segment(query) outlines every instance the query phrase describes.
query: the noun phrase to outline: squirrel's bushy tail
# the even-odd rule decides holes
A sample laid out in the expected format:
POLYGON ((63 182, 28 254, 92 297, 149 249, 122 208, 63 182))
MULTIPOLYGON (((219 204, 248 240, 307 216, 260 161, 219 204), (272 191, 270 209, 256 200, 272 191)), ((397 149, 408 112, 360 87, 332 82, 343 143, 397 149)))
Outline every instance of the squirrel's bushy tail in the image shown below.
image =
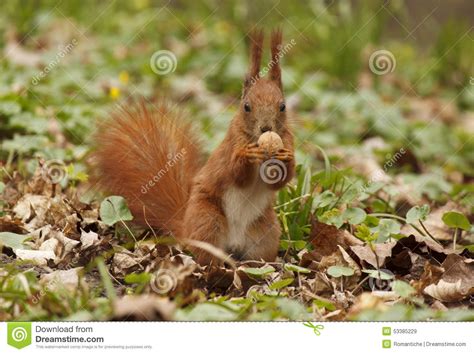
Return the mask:
POLYGON ((162 102, 152 108, 148 108, 144 102, 123 106, 114 112, 111 118, 103 123, 95 137, 96 149, 92 156, 95 174, 94 178, 101 188, 107 192, 125 197, 136 222, 145 225, 150 225, 165 232, 171 232, 178 237, 191 187, 191 182, 201 166, 201 155, 198 141, 192 133, 191 124, 184 119, 181 112, 170 108, 168 103, 162 102))

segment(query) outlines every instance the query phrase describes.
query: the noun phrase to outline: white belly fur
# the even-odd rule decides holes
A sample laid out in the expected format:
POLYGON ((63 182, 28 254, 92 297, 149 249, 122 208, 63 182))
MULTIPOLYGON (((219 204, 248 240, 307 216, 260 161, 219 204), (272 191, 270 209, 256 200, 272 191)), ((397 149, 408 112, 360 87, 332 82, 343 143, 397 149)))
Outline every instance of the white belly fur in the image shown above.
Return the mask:
POLYGON ((240 250, 244 251, 253 245, 246 245, 247 241, 246 233, 250 225, 261 216, 264 211, 272 201, 273 193, 260 178, 256 178, 254 183, 244 188, 239 188, 235 186, 229 188, 223 195, 223 202, 224 210, 228 223, 228 234, 223 248, 227 250, 240 250))

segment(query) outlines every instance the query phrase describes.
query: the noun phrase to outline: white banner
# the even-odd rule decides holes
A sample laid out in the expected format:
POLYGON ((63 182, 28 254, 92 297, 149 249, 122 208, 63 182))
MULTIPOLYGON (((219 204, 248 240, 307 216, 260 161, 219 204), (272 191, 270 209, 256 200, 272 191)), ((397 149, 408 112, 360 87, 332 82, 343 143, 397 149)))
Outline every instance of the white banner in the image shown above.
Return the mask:
POLYGON ((127 352, 140 353, 215 353, 224 354, 239 353, 319 353, 323 351, 343 353, 458 353, 474 353, 474 322, 441 323, 409 322, 374 322, 370 323, 348 322, 303 323, 293 322, 127 322, 11 322, 0 324, 0 353, 42 353, 78 353, 86 350, 90 353, 123 353, 127 352))

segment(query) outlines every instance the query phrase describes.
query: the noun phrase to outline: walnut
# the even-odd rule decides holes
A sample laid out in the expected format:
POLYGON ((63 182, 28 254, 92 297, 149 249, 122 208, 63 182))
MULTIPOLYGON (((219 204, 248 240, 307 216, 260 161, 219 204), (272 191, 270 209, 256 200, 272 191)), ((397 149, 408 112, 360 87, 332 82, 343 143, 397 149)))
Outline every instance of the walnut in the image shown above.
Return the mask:
POLYGON ((269 153, 271 154, 275 153, 280 149, 284 148, 283 142, 281 138, 278 134, 274 132, 269 131, 264 133, 259 137, 258 142, 258 146, 264 149, 269 153))

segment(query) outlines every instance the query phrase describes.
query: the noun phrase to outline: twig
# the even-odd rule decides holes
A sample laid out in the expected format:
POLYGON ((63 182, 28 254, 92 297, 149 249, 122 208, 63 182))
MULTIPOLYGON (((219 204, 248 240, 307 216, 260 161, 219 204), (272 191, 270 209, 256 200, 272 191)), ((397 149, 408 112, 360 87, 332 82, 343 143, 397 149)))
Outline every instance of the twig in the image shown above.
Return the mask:
POLYGON ((456 250, 456 246, 458 234, 458 230, 460 230, 456 227, 454 231, 453 244, 453 248, 454 252, 456 250))
POLYGON ((127 230, 130 234, 134 240, 136 244, 138 242, 137 240, 132 232, 123 220, 122 219, 120 220, 123 225, 127 230))
POLYGON ((145 222, 152 232, 156 241, 158 241, 158 238, 154 230, 149 223, 146 217, 145 208, 145 206, 143 206, 143 213, 145 222))
POLYGON ((355 288, 351 291, 351 294, 354 294, 362 285, 369 277, 369 276, 370 275, 366 276, 363 280, 359 282, 355 288))

